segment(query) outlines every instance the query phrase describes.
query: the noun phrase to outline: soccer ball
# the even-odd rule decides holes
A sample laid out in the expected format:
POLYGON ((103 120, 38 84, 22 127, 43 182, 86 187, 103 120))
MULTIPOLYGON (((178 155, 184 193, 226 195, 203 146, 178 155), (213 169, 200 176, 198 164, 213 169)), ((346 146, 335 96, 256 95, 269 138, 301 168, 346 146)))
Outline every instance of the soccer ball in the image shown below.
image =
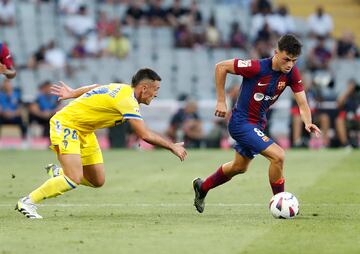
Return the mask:
POLYGON ((297 198, 292 194, 288 192, 282 192, 273 196, 270 201, 269 206, 270 211, 272 215, 276 218, 287 219, 289 219, 293 218, 299 214, 299 204, 297 198))

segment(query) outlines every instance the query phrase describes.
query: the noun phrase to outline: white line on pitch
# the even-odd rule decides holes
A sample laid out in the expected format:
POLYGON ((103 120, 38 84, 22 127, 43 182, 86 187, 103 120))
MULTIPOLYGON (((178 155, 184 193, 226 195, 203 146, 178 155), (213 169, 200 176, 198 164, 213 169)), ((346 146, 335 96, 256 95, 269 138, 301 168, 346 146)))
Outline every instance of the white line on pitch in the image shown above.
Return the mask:
MULTIPOLYGON (((93 204, 87 203, 74 204, 72 203, 58 203, 54 204, 39 204, 39 206, 48 207, 189 207, 193 205, 189 203, 188 204, 184 203, 98 203, 100 204, 92 203, 93 204)), ((208 203, 207 206, 216 207, 241 207, 245 206, 250 207, 256 207, 269 206, 265 203, 208 203)), ((307 206, 324 207, 345 206, 343 207, 349 206, 353 206, 357 207, 360 206, 360 203, 335 203, 331 204, 327 203, 318 203, 320 204, 312 203, 307 203, 303 204, 300 204, 300 206, 307 206)), ((3 204, 5 203, 1 204, 0 203, 0 207, 10 207, 15 205, 13 204, 3 204)))

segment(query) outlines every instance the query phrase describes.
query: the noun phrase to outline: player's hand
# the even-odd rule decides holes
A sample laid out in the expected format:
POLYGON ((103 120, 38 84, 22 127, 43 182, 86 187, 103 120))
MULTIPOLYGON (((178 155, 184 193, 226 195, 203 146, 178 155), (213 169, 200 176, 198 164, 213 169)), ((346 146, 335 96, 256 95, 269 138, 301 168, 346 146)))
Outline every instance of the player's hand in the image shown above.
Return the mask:
POLYGON ((316 134, 315 135, 316 137, 320 137, 321 135, 321 131, 316 125, 311 123, 312 124, 309 124, 305 125, 305 129, 310 133, 312 132, 316 134))
POLYGON ((175 143, 171 150, 173 154, 174 154, 182 161, 184 161, 187 155, 186 149, 182 146, 184 146, 184 142, 179 142, 181 143, 175 143))
POLYGON ((215 112, 215 116, 217 116, 223 118, 226 116, 227 110, 226 102, 217 102, 215 112))
POLYGON ((0 74, 2 74, 6 72, 7 70, 7 69, 6 65, 0 63, 0 74))
POLYGON ((51 91, 50 93, 59 97, 58 100, 63 100, 73 98, 73 89, 64 83, 65 82, 59 81, 60 85, 54 84, 53 83, 51 87, 51 91))

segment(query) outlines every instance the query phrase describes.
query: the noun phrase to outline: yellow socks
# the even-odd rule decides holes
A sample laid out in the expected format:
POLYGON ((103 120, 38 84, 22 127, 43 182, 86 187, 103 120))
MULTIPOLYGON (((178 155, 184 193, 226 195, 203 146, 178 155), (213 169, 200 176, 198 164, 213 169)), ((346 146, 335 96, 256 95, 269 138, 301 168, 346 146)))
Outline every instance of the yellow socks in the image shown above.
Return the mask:
POLYGON ((81 179, 80 185, 82 185, 95 188, 95 186, 91 183, 84 177, 81 179))
POLYGON ((76 188, 78 185, 65 175, 59 175, 59 176, 51 178, 38 188, 32 192, 31 192, 29 196, 31 200, 33 203, 37 203, 47 198, 50 198, 55 197, 64 193, 65 192, 76 188))
MULTIPOLYGON (((91 183, 84 177, 81 179, 80 185, 88 186, 89 187, 94 187, 92 188, 96 187, 91 183)), ((58 170, 58 175, 64 175, 63 169, 59 167, 58 169, 59 171, 58 170)))

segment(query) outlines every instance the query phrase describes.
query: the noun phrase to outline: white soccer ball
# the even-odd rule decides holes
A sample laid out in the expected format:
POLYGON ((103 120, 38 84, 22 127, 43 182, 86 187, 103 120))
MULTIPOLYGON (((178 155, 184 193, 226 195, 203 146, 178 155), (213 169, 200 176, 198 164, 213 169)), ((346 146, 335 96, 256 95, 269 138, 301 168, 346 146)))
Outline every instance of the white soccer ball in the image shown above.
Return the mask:
POLYGON ((273 196, 270 201, 269 206, 270 211, 272 215, 276 218, 286 219, 290 219, 296 217, 299 213, 299 203, 296 197, 292 194, 288 192, 282 192, 273 196))

